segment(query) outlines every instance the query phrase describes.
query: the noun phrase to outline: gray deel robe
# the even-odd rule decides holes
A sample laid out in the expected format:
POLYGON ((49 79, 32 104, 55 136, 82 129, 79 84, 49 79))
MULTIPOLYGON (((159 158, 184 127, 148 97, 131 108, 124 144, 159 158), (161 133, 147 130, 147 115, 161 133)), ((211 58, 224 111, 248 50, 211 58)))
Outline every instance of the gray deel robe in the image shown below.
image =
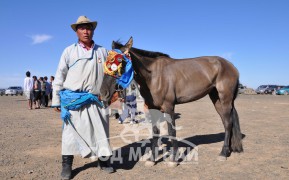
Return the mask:
MULTIPOLYGON (((97 95, 99 95, 104 73, 103 70, 103 63, 106 59, 107 53, 106 49, 97 45, 89 51, 85 51, 77 42, 65 49, 62 55, 55 75, 52 106, 59 106, 60 102, 59 91, 63 89, 84 91, 97 95)), ((110 156, 112 153, 109 143, 109 127, 108 116, 104 109, 102 109, 95 104, 91 104, 80 109, 81 110, 69 111, 71 114, 71 121, 73 125, 64 123, 62 137, 62 155, 72 155, 81 154, 82 157, 99 156, 110 156)))

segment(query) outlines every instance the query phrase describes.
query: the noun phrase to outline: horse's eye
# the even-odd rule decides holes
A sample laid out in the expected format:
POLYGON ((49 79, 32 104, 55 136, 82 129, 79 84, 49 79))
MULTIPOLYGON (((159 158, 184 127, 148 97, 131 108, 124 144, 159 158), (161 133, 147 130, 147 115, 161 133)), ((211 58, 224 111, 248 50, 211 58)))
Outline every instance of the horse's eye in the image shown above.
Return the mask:
POLYGON ((118 58, 118 60, 117 58, 118 62, 122 62, 122 58, 118 58))

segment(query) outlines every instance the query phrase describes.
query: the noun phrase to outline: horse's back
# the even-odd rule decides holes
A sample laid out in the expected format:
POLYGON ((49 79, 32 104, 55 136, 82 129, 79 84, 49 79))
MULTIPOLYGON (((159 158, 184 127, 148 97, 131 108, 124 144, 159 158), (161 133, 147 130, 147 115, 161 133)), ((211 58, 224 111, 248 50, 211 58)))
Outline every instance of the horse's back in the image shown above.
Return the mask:
MULTIPOLYGON (((159 89, 167 89, 169 93, 170 86, 174 92, 177 103, 181 103, 193 101, 201 98, 208 94, 214 88, 220 88, 227 86, 231 89, 233 89, 238 81, 239 75, 237 69, 230 62, 223 58, 216 56, 204 56, 200 57, 185 59, 173 59, 170 64, 166 60, 166 64, 163 68, 163 75, 162 80, 158 81, 159 89), (161 82, 164 80, 166 82, 161 82)), ((154 72, 160 72, 159 70, 154 72)))
POLYGON ((176 66, 180 66, 186 69, 191 69, 189 70, 198 69, 199 73, 204 72, 212 75, 216 75, 217 72, 220 75, 224 74, 228 74, 228 73, 237 78, 239 78, 239 74, 237 69, 236 68, 232 63, 225 59, 221 57, 217 56, 201 56, 201 57, 182 59, 174 59, 174 64, 175 62, 176 66))
POLYGON ((231 98, 237 97, 236 96, 236 94, 239 81, 239 73, 236 67, 229 61, 221 57, 217 56, 204 56, 202 57, 192 58, 191 61, 193 65, 191 66, 195 66, 196 64, 200 65, 203 69, 200 74, 204 73, 209 78, 207 79, 210 80, 210 83, 206 85, 209 87, 207 92, 209 93, 212 89, 216 89, 220 97, 228 96, 226 97, 231 98))

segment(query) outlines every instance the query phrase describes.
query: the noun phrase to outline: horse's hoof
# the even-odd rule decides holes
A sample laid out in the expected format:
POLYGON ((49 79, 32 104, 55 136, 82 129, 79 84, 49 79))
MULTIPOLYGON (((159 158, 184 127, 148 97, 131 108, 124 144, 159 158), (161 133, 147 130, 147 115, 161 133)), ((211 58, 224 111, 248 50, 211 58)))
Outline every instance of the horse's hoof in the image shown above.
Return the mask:
POLYGON ((217 160, 218 159, 220 161, 226 161, 227 159, 227 157, 223 156, 218 156, 217 160))
POLYGON ((168 166, 168 167, 173 168, 173 167, 177 167, 178 163, 176 162, 175 162, 169 161, 171 162, 167 162, 168 166))
POLYGON ((155 162, 151 161, 146 161, 145 164, 146 167, 151 167, 155 165, 155 162))

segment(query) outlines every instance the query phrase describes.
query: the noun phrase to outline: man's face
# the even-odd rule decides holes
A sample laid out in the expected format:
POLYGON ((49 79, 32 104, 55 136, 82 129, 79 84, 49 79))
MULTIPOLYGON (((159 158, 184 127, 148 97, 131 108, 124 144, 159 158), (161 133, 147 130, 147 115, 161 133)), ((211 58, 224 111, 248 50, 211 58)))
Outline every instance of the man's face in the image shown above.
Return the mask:
POLYGON ((92 41, 93 33, 94 32, 93 28, 91 24, 82 24, 77 26, 77 30, 76 32, 78 37, 81 42, 86 43, 90 43, 92 41))

